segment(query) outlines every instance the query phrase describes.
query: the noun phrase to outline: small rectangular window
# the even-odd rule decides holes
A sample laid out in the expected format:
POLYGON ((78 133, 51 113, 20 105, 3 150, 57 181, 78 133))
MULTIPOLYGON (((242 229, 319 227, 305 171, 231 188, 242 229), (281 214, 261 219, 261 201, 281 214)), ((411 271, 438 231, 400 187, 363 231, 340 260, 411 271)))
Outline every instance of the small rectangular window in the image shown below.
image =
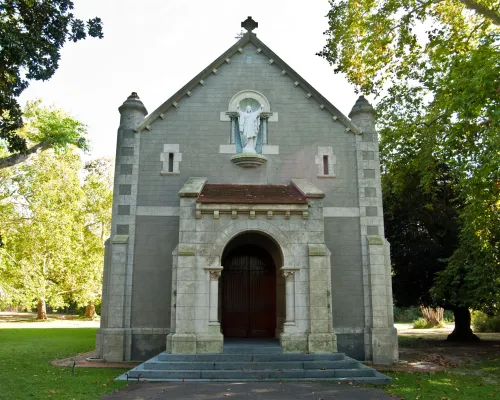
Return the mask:
POLYGON ((328 155, 323 155, 323 174, 325 175, 329 175, 328 157, 328 155))
POLYGON ((169 153, 168 160, 168 172, 173 172, 174 160, 174 153, 169 153))

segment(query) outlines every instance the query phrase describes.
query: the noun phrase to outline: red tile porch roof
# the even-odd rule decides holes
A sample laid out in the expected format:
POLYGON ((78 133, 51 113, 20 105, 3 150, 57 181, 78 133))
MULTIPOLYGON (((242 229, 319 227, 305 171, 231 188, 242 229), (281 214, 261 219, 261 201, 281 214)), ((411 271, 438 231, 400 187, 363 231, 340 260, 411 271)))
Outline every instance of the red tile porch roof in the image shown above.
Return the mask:
POLYGON ((215 203, 219 204, 223 203, 240 204, 307 204, 307 199, 297 188, 292 185, 249 185, 227 184, 205 184, 197 200, 197 203, 215 203))

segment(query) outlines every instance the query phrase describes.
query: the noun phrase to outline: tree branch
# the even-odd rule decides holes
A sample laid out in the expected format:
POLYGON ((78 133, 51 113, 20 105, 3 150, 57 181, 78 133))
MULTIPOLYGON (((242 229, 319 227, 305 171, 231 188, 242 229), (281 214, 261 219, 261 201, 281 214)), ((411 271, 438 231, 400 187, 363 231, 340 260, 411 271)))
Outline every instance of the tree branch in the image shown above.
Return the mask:
POLYGON ((458 0, 463 4, 469 9, 474 11, 486 18, 490 20, 494 25, 500 25, 500 14, 494 10, 490 9, 484 5, 480 4, 473 0, 458 0))
POLYGON ((10 167, 27 160, 33 155, 39 152, 44 151, 52 147, 52 143, 49 141, 44 141, 37 144, 25 151, 27 152, 14 154, 6 157, 0 158, 0 169, 10 167))

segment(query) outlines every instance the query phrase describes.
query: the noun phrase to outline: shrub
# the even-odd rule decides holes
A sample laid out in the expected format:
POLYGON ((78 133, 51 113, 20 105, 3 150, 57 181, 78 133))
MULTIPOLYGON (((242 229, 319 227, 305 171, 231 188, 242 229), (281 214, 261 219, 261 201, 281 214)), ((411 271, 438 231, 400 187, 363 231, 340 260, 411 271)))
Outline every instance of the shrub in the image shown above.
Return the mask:
POLYGON ((500 316, 489 316, 483 312, 477 311, 472 312, 472 324, 474 328, 474 331, 483 333, 488 332, 500 332, 500 316))
POLYGON ((419 318, 413 321, 413 329, 427 329, 428 327, 428 322, 422 317, 419 318))
POLYGON ((443 328, 445 325, 443 321, 434 324, 428 321, 421 317, 413 321, 413 329, 430 329, 443 328))

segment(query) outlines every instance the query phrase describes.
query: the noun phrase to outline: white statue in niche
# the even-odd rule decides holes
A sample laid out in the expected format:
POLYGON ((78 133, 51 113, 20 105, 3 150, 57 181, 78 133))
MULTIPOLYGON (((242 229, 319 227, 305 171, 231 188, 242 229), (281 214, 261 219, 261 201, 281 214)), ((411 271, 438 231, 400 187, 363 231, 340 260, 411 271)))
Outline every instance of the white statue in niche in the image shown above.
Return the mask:
POLYGON ((238 104, 237 108, 239 129, 241 137, 242 143, 242 153, 251 154, 256 154, 256 149, 257 136, 259 131, 260 125, 260 115, 264 109, 262 105, 255 111, 253 111, 251 106, 247 105, 244 112, 241 112, 238 104))

